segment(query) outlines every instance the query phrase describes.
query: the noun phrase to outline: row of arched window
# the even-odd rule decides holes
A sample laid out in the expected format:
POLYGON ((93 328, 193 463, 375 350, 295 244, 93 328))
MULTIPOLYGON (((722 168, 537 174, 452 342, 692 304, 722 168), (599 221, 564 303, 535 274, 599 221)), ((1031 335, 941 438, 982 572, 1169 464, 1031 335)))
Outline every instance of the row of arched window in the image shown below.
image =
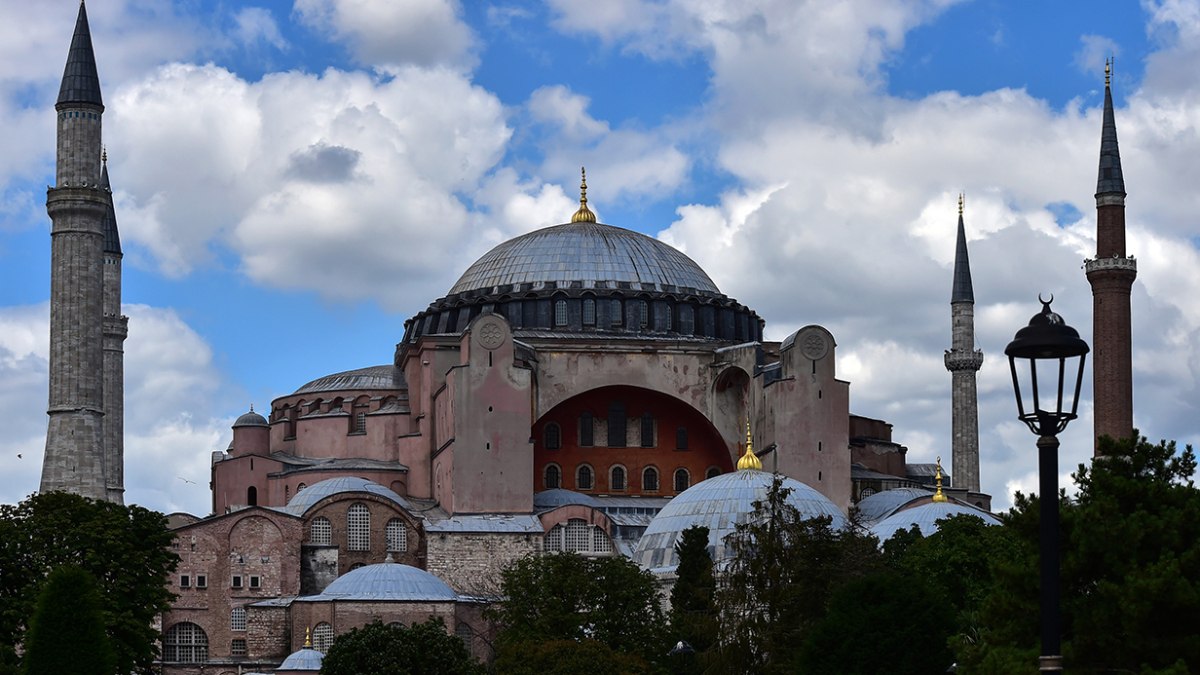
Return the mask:
MULTIPOLYGON (((310 401, 300 401, 293 407, 285 404, 272 412, 273 422, 283 422, 285 426, 284 436, 289 439, 295 436, 295 425, 299 417, 312 414, 331 413, 340 411, 349 412, 347 434, 366 434, 367 414, 370 408, 370 398, 364 395, 349 400, 338 397, 326 401, 320 398, 310 401), (346 410, 346 402, 349 402, 350 409, 346 410)), ((378 409, 386 407, 396 402, 396 397, 389 396, 382 399, 378 409)))
MULTIPOLYGON (((351 505, 347 512, 347 550, 352 551, 369 551, 371 538, 369 509, 363 503, 356 503, 351 505)), ((392 518, 386 523, 385 530, 387 550, 391 552, 402 552, 407 550, 407 526, 401 518, 392 518)), ((309 543, 316 545, 332 545, 332 522, 326 516, 318 516, 311 521, 309 528, 309 543)))
MULTIPOLYGON (((628 438, 626 409, 623 403, 616 401, 609 404, 606 421, 606 446, 614 448, 628 447, 628 438)), ((595 445, 595 416, 589 411, 584 411, 578 419, 577 432, 577 442, 579 447, 591 447, 595 445)), ((650 412, 645 412, 637 419, 639 423, 639 447, 656 447, 656 419, 650 412)), ((549 451, 563 448, 563 436, 561 426, 556 422, 549 422, 543 426, 543 447, 549 451)), ((688 433, 686 427, 678 426, 675 433, 675 450, 688 450, 688 433)))
MULTIPOLYGON (((575 466, 575 489, 589 491, 595 489, 595 471, 590 464, 585 463, 575 466)), ((618 492, 630 489, 628 471, 623 465, 613 465, 608 470, 609 482, 608 486, 610 491, 618 492)), ((545 489, 554 489, 563 487, 563 470, 557 463, 550 463, 545 466, 543 473, 543 482, 545 489)), ((650 466, 644 468, 641 473, 641 492, 656 492, 660 490, 660 477, 657 467, 650 466)), ((691 476, 689 470, 681 467, 675 470, 673 476, 673 490, 677 493, 682 492, 691 486, 691 476)), ((706 472, 705 478, 711 478, 721 474, 721 469, 711 466, 706 472)))

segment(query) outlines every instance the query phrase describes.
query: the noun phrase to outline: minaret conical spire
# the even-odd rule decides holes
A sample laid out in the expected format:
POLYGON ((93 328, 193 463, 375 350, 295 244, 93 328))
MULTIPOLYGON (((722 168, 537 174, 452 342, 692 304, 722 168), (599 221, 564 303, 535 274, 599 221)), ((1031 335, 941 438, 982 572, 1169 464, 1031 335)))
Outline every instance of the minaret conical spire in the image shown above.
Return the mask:
POLYGON ((966 302, 974 303, 973 289, 965 231, 963 215, 964 201, 964 195, 960 194, 957 230, 957 238, 951 303, 966 302))
POLYGON ((98 74, 85 4, 81 3, 57 102, 59 105, 73 103, 89 103, 103 107, 98 74))
POLYGON ((1096 196, 1112 194, 1126 195, 1121 164, 1111 88, 1111 80, 1112 62, 1108 61, 1105 68, 1106 75, 1102 133, 1096 196))
POLYGON ((109 195, 109 203, 104 221, 104 230, 105 242, 104 253, 120 254, 122 253, 114 206, 112 202, 112 192, 107 165, 107 155, 106 150, 102 154, 102 168, 100 184, 101 189, 109 195))

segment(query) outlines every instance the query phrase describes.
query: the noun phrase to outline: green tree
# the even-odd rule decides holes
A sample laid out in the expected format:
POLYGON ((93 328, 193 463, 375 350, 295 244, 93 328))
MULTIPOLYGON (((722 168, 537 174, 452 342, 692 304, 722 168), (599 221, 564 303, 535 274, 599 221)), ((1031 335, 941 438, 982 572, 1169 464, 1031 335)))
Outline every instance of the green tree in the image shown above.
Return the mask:
MULTIPOLYGON (((116 670, 120 672, 149 672, 156 657, 159 634, 153 627, 155 616, 168 609, 172 596, 165 585, 167 575, 174 570, 179 558, 169 549, 173 539, 162 514, 139 507, 94 501, 66 493, 56 492, 35 495, 16 505, 0 505, 0 619, 0 644, 19 646, 26 638, 26 621, 33 614, 39 594, 50 572, 64 565, 74 565, 89 573, 99 586, 105 626, 117 658, 116 670)), ((16 649, 0 651, 10 673, 15 665, 16 649)))
POLYGON ((618 653, 602 642, 590 639, 574 640, 531 641, 523 642, 519 651, 510 649, 502 653, 496 662, 496 671, 504 675, 577 675, 584 672, 590 675, 636 675, 648 672, 650 668, 643 659, 635 655, 618 653))
POLYGON ((714 668, 725 673, 797 673, 799 654, 808 630, 824 617, 831 595, 842 585, 880 570, 884 563, 876 539, 853 528, 834 529, 829 518, 806 518, 786 500, 790 491, 777 476, 764 501, 756 502, 754 515, 725 540, 733 556, 718 588, 717 605, 720 618, 719 632, 721 648, 714 668))
POLYGON ((62 566, 51 572, 39 595, 35 611, 31 619, 25 642, 24 675, 60 675, 64 673, 83 675, 112 675, 116 664, 115 655, 105 629, 101 608, 101 599, 95 580, 86 571, 74 566, 62 566))
POLYGON ((337 637, 322 662, 321 675, 483 675, 483 667, 473 660, 461 639, 448 633, 444 622, 438 617, 411 626, 385 625, 379 621, 354 629, 337 637))
POLYGON ((523 557, 501 572, 503 600, 488 611, 500 628, 497 639, 499 660, 518 656, 536 643, 555 640, 596 640, 618 653, 637 656, 652 665, 662 660, 668 647, 655 579, 624 557, 584 558, 572 552, 523 557))
MULTIPOLYGON (((1151 443, 1136 434, 1121 441, 1101 440, 1100 457, 1074 474, 1079 493, 1071 501, 1061 494, 1063 651, 1067 668, 1078 673, 1151 673, 1200 672, 1200 568, 1200 491, 1192 484, 1197 462, 1191 446, 1181 451, 1171 442, 1151 443)), ((999 672, 1001 665, 1027 656, 1031 665, 1038 650, 1038 497, 1017 496, 1013 510, 1005 517, 1005 527, 1011 529, 1016 554, 993 565, 998 583, 983 603, 984 623, 988 626, 979 643, 959 650, 963 673, 999 672)))
POLYGON ((919 577, 907 576, 891 571, 881 571, 845 584, 832 596, 827 614, 808 631, 799 659, 801 667, 798 671, 810 675, 874 675, 885 672, 900 675, 925 675, 945 672, 954 660, 947 641, 954 629, 954 609, 939 588, 919 577))
MULTIPOLYGON (((671 592, 671 631, 673 640, 687 642, 696 652, 696 659, 703 660, 702 655, 715 645, 717 632, 717 618, 714 598, 716 590, 716 582, 713 571, 713 562, 708 551, 709 528, 700 526, 693 526, 683 531, 675 547, 679 557, 676 580, 671 592)), ((692 663, 675 669, 687 672, 698 669, 692 663)))

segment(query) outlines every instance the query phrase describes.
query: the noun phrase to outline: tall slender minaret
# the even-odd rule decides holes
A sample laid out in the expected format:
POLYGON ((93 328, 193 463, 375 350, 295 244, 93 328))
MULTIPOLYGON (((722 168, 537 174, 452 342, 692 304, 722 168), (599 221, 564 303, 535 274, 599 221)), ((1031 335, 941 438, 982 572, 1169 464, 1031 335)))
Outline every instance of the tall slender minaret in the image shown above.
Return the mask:
POLYGON ((96 499, 109 499, 104 442, 103 356, 105 219, 111 204, 110 196, 101 186, 101 118, 104 110, 85 7, 82 1, 57 101, 57 144, 55 185, 47 190, 47 210, 52 222, 48 428, 40 491, 67 491, 96 499))
POLYGON ((1097 208, 1097 249, 1095 258, 1085 261, 1086 275, 1093 293, 1093 371, 1095 448, 1098 453, 1100 437, 1107 436, 1117 439, 1130 437, 1133 429, 1132 399, 1131 314, 1130 299, 1131 287, 1137 275, 1136 260, 1125 253, 1125 189, 1120 159, 1111 90, 1111 61, 1105 67, 1105 94, 1098 180, 1095 197, 1097 208))
POLYGON ((105 414, 103 422, 106 488, 109 501, 123 504, 123 403, 124 399, 123 378, 123 345, 128 333, 128 318, 121 314, 121 276, 122 254, 107 164, 107 153, 102 151, 101 187, 109 199, 104 221, 103 298, 103 395, 105 414))
POLYGON ((956 251, 951 300, 952 332, 952 348, 946 351, 944 358, 945 366, 952 375, 952 467, 953 485, 974 492, 980 492, 977 390, 976 374, 983 362, 983 352, 975 348, 973 286, 970 271, 963 216, 964 197, 960 193, 956 251))

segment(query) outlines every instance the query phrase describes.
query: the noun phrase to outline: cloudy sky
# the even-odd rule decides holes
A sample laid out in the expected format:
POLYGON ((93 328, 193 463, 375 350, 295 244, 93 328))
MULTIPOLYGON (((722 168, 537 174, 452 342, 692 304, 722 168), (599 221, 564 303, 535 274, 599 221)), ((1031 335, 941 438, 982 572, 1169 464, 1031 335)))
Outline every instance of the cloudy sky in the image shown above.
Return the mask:
MULTIPOLYGON (((324 374, 389 361, 406 318, 446 291, 470 262, 507 237, 566 220, 575 208, 579 165, 588 166, 591 204, 603 221, 655 235, 693 256, 724 292, 759 311, 775 340, 810 322, 827 326, 838 340, 838 376, 850 381, 852 412, 891 421, 912 462, 948 457, 950 376, 945 370, 957 194, 964 191, 976 297, 977 340, 987 359, 979 376, 983 488, 1006 508, 1012 491, 1036 486, 1035 438, 1017 422, 1002 348, 1037 309, 1038 293, 1054 293, 1056 309, 1091 342, 1091 299, 1081 263, 1094 252, 1094 201, 1105 56, 1115 56, 1114 95, 1127 186, 1129 248, 1140 268, 1133 294, 1136 423, 1151 437, 1197 442, 1200 299, 1200 3, 1184 0, 1134 2, 954 0, 648 0, 485 2, 442 0, 93 0, 88 6, 105 101, 105 136, 125 254, 127 499, 153 508, 206 513, 209 454, 229 444, 231 419, 324 374)), ((17 501, 37 488, 46 421, 49 239, 43 188, 53 180, 54 103, 78 6, 75 0, 0 3, 0 464, 0 502, 17 501)), ((1063 436, 1063 477, 1091 452, 1090 381, 1082 416, 1063 436)))

